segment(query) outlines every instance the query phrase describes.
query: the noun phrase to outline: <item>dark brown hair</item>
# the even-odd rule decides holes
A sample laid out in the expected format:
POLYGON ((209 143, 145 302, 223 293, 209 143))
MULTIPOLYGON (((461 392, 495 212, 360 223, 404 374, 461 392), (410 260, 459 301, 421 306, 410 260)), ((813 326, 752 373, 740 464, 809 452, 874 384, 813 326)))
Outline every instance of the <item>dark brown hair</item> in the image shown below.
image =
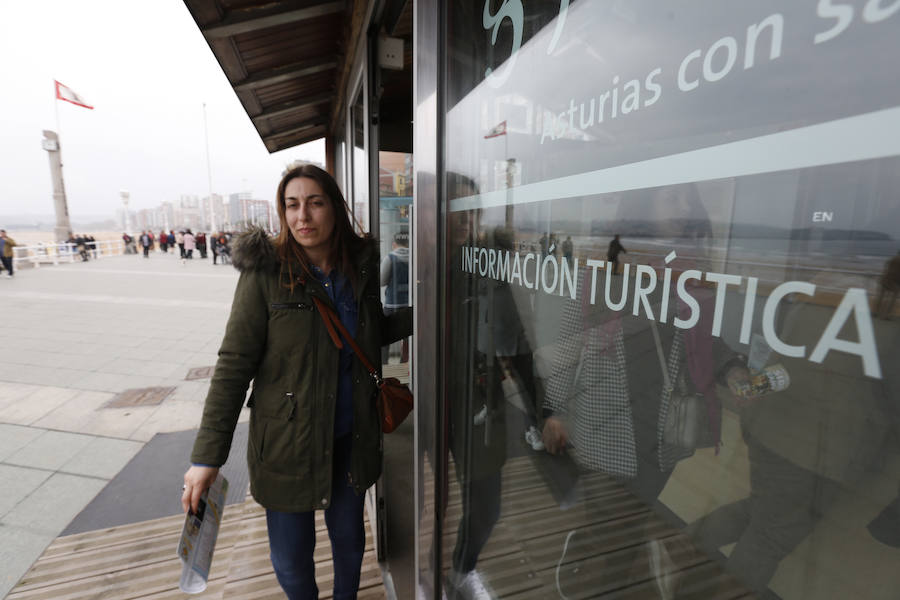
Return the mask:
POLYGON ((334 215, 334 228, 332 232, 329 253, 329 263, 334 266, 356 286, 357 275, 352 259, 364 246, 366 238, 358 234, 354 230, 345 200, 337 183, 331 175, 322 169, 311 164, 305 164, 290 169, 282 178, 277 189, 277 208, 281 230, 275 241, 275 247, 281 261, 282 269, 287 269, 288 285, 293 290, 295 280, 292 265, 298 263, 306 274, 310 274, 308 257, 304 249, 294 238, 286 221, 285 206, 285 189, 290 181, 299 177, 306 177, 317 182, 331 202, 334 215))

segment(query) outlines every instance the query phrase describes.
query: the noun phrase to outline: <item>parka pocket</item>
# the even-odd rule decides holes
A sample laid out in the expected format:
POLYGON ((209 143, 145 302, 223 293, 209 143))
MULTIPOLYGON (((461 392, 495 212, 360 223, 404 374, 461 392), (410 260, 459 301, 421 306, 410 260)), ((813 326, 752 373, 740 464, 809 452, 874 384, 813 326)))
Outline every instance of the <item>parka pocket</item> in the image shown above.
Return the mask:
POLYGON ((265 437, 266 420, 258 417, 251 416, 248 445, 252 453, 252 458, 261 463, 264 459, 265 437))
POLYGON ((310 420, 302 417, 306 410, 298 406, 300 400, 293 393, 287 392, 274 396, 260 395, 251 415, 250 438, 249 442, 257 464, 266 471, 293 476, 306 476, 309 472, 309 457, 312 451, 312 437, 310 420))
POLYGON ((267 340, 267 358, 269 363, 289 357, 290 361, 295 363, 307 353, 318 318, 311 301, 301 300, 297 301, 274 302, 269 304, 269 310, 267 340))

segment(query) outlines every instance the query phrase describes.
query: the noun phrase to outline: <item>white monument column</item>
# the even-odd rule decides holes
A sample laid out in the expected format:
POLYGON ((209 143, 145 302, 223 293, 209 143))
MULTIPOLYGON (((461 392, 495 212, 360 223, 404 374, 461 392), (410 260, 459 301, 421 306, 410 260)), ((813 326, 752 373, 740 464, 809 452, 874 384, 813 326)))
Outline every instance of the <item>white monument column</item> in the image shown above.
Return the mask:
POLYGON ((57 242, 65 242, 71 235, 71 229, 62 173, 61 152, 57 133, 49 130, 43 130, 42 148, 47 151, 50 164, 55 214, 56 215, 55 238, 57 242))
POLYGON ((131 236, 131 224, 130 215, 128 207, 130 196, 129 192, 125 190, 120 190, 119 194, 124 207, 125 214, 125 218, 124 227, 126 232, 131 236))

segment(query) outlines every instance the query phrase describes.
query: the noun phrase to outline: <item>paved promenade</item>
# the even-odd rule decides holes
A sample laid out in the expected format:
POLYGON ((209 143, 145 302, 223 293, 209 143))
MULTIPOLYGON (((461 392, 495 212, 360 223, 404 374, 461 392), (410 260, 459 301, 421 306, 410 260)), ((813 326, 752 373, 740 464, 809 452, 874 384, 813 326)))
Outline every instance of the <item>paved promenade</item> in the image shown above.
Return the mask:
MULTIPOLYGON (((5 596, 45 548, 156 433, 190 430, 198 427, 209 379, 184 380, 191 368, 214 366, 238 274, 233 268, 195 259, 184 264, 172 254, 153 253, 148 260, 139 255, 106 258, 90 262, 20 270, 13 279, 0 278, 0 510, 0 598, 5 596), (174 388, 162 401, 144 396, 119 397, 123 391, 147 388, 174 388), (106 406, 117 400, 123 407, 106 406)), ((173 481, 174 494, 181 481, 173 481)))

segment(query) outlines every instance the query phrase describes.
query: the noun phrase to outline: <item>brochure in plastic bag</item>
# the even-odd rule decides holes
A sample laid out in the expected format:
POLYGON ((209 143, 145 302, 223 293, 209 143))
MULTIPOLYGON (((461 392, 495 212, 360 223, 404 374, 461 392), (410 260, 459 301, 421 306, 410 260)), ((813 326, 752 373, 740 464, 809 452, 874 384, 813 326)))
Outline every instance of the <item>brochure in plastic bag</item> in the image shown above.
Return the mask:
POLYGON ((177 551, 178 555, 182 562, 182 572, 179 586, 182 592, 193 594, 206 591, 215 546, 222 517, 228 488, 228 481, 220 472, 215 481, 209 489, 201 495, 197 512, 189 511, 186 516, 177 551))

